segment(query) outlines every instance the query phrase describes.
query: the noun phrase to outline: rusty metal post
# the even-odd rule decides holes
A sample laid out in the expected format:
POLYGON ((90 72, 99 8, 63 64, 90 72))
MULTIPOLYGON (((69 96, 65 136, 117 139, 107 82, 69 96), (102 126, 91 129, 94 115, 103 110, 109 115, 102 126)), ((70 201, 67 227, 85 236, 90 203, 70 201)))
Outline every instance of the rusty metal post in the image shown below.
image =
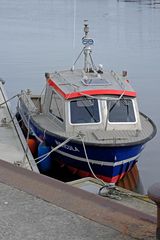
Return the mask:
POLYGON ((148 190, 148 195, 150 199, 156 203, 157 207, 157 223, 156 238, 158 240, 160 240, 160 183, 156 183, 152 185, 148 190))

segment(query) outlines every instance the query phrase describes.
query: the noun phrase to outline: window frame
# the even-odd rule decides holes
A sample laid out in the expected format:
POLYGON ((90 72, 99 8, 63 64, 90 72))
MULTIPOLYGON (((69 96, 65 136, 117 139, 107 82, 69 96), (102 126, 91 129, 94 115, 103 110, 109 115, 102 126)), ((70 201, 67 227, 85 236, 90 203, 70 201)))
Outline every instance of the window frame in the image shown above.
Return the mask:
MULTIPOLYGON (((62 123, 66 122, 65 121, 64 116, 65 118, 64 113, 64 106, 62 98, 58 95, 56 91, 52 90, 51 94, 50 103, 49 101, 49 106, 48 110, 50 115, 58 120, 62 123), (51 113, 51 104, 54 99, 55 102, 55 98, 53 98, 53 94, 57 96, 58 96, 58 97, 61 101, 63 105, 62 106, 62 116, 55 115, 52 111, 51 113)), ((57 111, 59 112, 58 106, 56 103, 57 107, 57 111)))
MULTIPOLYGON (((102 123, 102 116, 100 104, 100 100, 99 100, 95 98, 93 99, 97 100, 98 107, 99 113, 99 122, 95 122, 83 123, 72 123, 71 120, 71 103, 72 101, 81 100, 80 98, 76 99, 73 99, 68 102, 68 106, 69 112, 68 110, 69 114, 69 124, 73 126, 78 125, 98 125, 102 123)), ((87 100, 91 99, 93 98, 87 98, 87 100)))
POLYGON ((128 121, 122 122, 115 122, 109 121, 109 114, 108 103, 107 102, 108 100, 111 101, 111 100, 116 101, 117 100, 118 102, 118 97, 117 99, 106 99, 107 114, 108 123, 110 124, 117 125, 132 125, 137 123, 137 116, 135 104, 134 100, 129 98, 125 98, 124 100, 130 100, 132 103, 133 109, 135 120, 136 121, 130 122, 126 122, 128 121))

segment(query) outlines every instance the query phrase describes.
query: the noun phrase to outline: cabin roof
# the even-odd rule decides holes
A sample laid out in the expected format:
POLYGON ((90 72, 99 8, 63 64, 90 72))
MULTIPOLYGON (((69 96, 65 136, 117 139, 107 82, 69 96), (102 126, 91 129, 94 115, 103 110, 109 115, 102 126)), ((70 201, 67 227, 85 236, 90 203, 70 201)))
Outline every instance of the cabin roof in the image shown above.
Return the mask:
POLYGON ((101 74, 97 74, 93 72, 91 73, 85 73, 81 70, 77 70, 73 71, 69 70, 64 70, 66 71, 57 72, 53 73, 50 78, 47 79, 48 83, 49 86, 54 88, 58 93, 66 99, 69 99, 81 97, 84 95, 119 95, 124 94, 122 95, 128 96, 135 97, 136 93, 131 86, 128 80, 125 78, 113 72, 108 72, 106 71, 101 74))

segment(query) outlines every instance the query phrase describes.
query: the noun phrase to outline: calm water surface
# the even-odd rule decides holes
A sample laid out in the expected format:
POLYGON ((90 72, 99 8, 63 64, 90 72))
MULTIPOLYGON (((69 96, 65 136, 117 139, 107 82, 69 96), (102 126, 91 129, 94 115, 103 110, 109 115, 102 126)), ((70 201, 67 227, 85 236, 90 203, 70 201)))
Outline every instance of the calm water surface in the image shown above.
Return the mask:
POLYGON ((129 78, 138 95, 140 110, 152 118, 156 124, 158 129, 157 135, 152 141, 147 144, 138 164, 143 184, 146 190, 153 182, 160 181, 160 113, 159 109, 160 101, 160 0, 126 0, 87 0, 83 1, 77 0, 13 0, 1 0, 0 5, 0 77, 6 81, 6 87, 9 97, 23 89, 31 88, 35 93, 39 93, 45 84, 44 77, 44 72, 52 72, 59 69, 70 68, 75 58, 79 53, 81 49, 81 38, 83 35, 83 20, 88 18, 90 26, 90 32, 95 41, 95 45, 93 51, 94 60, 96 64, 102 63, 105 68, 112 69, 116 71, 127 70, 129 78))

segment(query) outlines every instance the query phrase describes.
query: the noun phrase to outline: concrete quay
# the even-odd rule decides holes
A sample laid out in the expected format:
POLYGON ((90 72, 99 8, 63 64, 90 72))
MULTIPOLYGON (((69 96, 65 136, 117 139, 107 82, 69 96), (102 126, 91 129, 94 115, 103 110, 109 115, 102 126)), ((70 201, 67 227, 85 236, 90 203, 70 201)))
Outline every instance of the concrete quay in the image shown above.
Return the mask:
POLYGON ((0 160, 0 239, 3 240, 57 240, 67 239, 74 240, 100 240, 121 239, 125 240, 140 239, 155 239, 156 231, 156 205, 150 201, 146 201, 138 195, 127 197, 119 201, 99 196, 48 177, 0 160))

